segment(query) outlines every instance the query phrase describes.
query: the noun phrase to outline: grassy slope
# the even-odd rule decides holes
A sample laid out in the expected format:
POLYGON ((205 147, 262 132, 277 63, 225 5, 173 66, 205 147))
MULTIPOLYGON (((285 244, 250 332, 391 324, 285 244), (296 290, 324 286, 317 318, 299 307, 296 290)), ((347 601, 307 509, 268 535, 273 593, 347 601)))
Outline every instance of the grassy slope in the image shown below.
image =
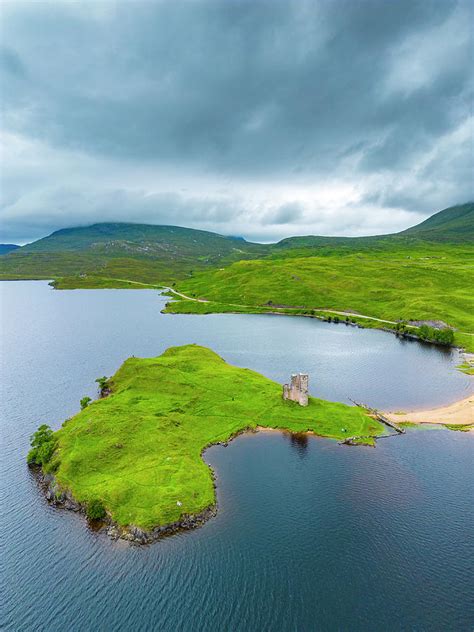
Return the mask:
MULTIPOLYGON (((441 320, 457 328, 456 344, 474 350, 474 306, 472 297, 474 248, 474 203, 468 203, 439 212, 421 224, 397 235, 361 238, 295 237, 270 246, 263 246, 206 232, 176 227, 127 224, 103 224, 59 231, 48 237, 0 258, 0 278, 55 278, 57 288, 149 287, 174 284, 185 293, 212 300, 207 306, 179 303, 169 309, 189 313, 196 311, 261 311, 267 301, 302 309, 345 310, 387 320, 441 320)), ((382 326, 374 321, 363 320, 363 324, 382 326)))
POLYGON ((430 217, 423 222, 400 233, 400 235, 407 235, 429 240, 446 241, 468 242, 472 243, 473 235, 474 201, 465 204, 443 210, 430 217))
POLYGON ((471 290, 474 277, 474 247, 467 245, 434 245, 415 243, 408 247, 324 256, 296 257, 239 262, 224 269, 200 274, 177 284, 178 289, 186 294, 219 302, 261 306, 271 301, 276 305, 329 309, 355 312, 389 320, 443 320, 465 332, 474 332, 474 299, 471 290))
POLYGON ((336 438, 345 438, 352 435, 379 435, 384 428, 360 409, 312 398, 307 408, 282 400, 280 385, 252 371, 231 366, 209 349, 193 345, 168 349, 161 357, 148 359, 129 358, 112 379, 113 394, 94 403, 64 424, 57 434, 59 441, 57 480, 63 486, 70 489, 77 500, 87 502, 97 498, 102 500, 114 519, 121 525, 133 525, 149 528, 178 520, 182 514, 198 513, 215 502, 211 472, 200 456, 203 448, 212 443, 226 440, 239 431, 259 425, 296 431, 312 430, 320 435, 336 438))
POLYGON ((0 263, 0 278, 9 279, 31 278, 44 279, 88 276, 90 287, 100 287, 102 277, 110 279, 126 279, 148 283, 168 282, 191 275, 193 271, 263 254, 268 247, 209 232, 179 227, 114 223, 60 230, 1 258, 0 263))

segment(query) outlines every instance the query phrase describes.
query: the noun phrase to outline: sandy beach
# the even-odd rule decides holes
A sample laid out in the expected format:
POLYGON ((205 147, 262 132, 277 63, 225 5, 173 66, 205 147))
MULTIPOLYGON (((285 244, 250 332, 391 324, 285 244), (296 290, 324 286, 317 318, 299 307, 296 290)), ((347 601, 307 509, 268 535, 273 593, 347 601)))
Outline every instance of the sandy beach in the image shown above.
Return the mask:
POLYGON ((400 413, 392 412, 384 413, 388 419, 396 423, 405 422, 419 423, 444 424, 449 425, 453 424, 460 425, 469 425, 474 424, 474 393, 468 397, 464 399, 447 406, 426 410, 400 413))

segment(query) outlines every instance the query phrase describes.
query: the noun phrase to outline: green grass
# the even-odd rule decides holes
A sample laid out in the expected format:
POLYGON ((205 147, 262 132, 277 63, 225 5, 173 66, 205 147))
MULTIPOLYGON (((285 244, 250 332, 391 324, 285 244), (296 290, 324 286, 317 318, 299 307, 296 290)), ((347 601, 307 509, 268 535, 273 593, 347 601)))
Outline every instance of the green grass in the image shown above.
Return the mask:
POLYGON ((404 320, 409 321, 440 320, 459 330, 455 341, 468 349, 474 349, 474 337, 466 335, 474 332, 474 296, 472 289, 474 278, 474 247, 470 245, 418 244, 401 248, 393 246, 384 250, 375 249, 359 253, 343 252, 327 255, 274 258, 238 262, 221 269, 197 273, 193 278, 177 282, 177 289, 192 297, 203 298, 220 304, 264 307, 268 305, 294 307, 304 310, 319 309, 356 313, 390 321, 404 320))
POLYGON ((124 279, 108 278, 99 277, 92 275, 87 275, 82 277, 59 277, 49 284, 56 289, 66 290, 69 289, 159 289, 161 286, 149 283, 124 279))
POLYGON ((62 230, 8 254, 0 256, 0 279, 55 279, 55 287, 62 289, 85 288, 133 288, 172 285, 189 296, 209 299, 208 304, 178 302, 166 310, 184 313, 234 312, 257 313, 268 311, 306 315, 313 310, 358 313, 357 322, 366 327, 391 327, 395 321, 442 321, 456 329, 455 344, 474 352, 474 203, 468 203, 439 212, 421 224, 396 235, 355 238, 308 236, 288 238, 276 244, 256 244, 207 232, 177 227, 111 223, 62 230), (392 322, 379 323, 376 319, 392 322))
POLYGON ((463 372, 469 375, 474 375, 474 364, 466 361, 456 367, 463 372))
POLYGON ((474 424, 468 424, 470 425, 462 424, 445 424, 444 427, 450 430, 454 431, 467 432, 473 429, 474 429, 474 424))
POLYGON ((211 471, 200 456, 205 447, 219 441, 226 441, 238 432, 260 426, 299 432, 311 431, 328 438, 343 439, 352 436, 376 436, 384 432, 383 426, 358 408, 311 398, 307 408, 282 399, 280 385, 251 370, 231 366, 209 349, 193 345, 168 349, 161 357, 147 359, 129 358, 111 380, 113 392, 107 398, 97 400, 64 424, 55 434, 58 441, 58 448, 50 464, 61 487, 70 490, 78 502, 88 504, 96 500, 101 501, 113 519, 121 526, 134 525, 147 529, 177 521, 184 514, 196 514, 216 503, 211 471))

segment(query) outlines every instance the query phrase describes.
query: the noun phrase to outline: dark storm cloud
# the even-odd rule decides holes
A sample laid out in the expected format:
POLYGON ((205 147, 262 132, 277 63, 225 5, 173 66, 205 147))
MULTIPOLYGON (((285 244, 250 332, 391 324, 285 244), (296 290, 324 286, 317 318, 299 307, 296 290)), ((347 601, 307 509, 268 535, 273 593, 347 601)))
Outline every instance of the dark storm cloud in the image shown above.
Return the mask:
POLYGON ((275 224, 288 224, 297 223, 303 216, 304 210, 301 204, 297 203, 288 203, 282 205, 274 211, 270 212, 262 219, 262 223, 275 224))
MULTIPOLYGON (((454 137, 448 149, 453 160, 472 165, 468 140, 454 136, 469 116, 472 82, 470 66, 472 3, 452 0, 278 1, 213 2, 15 3, 4 5, 2 37, 5 47, 0 55, 4 126, 8 132, 61 152, 78 153, 92 159, 143 165, 211 178, 213 185, 202 197, 216 223, 228 221, 225 203, 219 218, 216 187, 239 181, 244 196, 246 187, 263 184, 269 190, 267 204, 253 204, 257 224, 291 224, 301 219, 303 205, 309 212, 314 205, 307 190, 330 177, 341 182, 364 182, 361 202, 386 206, 394 204, 406 211, 428 212, 458 200, 450 197, 458 184, 463 193, 470 189, 455 170, 450 170, 448 186, 440 190, 438 168, 447 168, 441 159, 434 157, 428 165, 423 162, 441 139, 454 137), (283 179, 293 187, 286 199, 271 200, 272 183, 283 179), (423 173, 424 202, 416 205, 417 172, 423 173), (398 189, 408 185, 414 192, 408 196, 398 189), (294 188, 302 191, 301 199, 295 201, 294 188), (288 210, 293 201, 300 214, 288 210)), ((62 174, 61 190, 75 189, 75 174, 62 174)), ((139 203, 129 212, 140 220, 148 213, 146 205, 139 203)), ((25 193, 15 179, 14 205, 25 193)), ((179 217, 182 223, 193 218, 190 204, 179 217)), ((98 198, 110 195, 94 183, 98 198)), ((80 210, 70 209, 76 221, 81 221, 80 210)), ((338 231, 335 215, 332 230, 338 231)), ((191 190, 190 203, 197 203, 191 190)))

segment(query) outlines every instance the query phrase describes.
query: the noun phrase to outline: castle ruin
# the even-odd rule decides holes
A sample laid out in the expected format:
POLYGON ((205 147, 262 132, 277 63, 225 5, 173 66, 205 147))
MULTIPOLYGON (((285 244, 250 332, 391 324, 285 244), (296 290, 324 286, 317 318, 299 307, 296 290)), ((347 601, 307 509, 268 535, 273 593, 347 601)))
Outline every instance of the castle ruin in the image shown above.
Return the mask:
POLYGON ((292 374, 290 384, 283 384, 283 399, 297 402, 301 406, 308 406, 308 387, 309 379, 308 374, 298 373, 300 374, 292 374))

